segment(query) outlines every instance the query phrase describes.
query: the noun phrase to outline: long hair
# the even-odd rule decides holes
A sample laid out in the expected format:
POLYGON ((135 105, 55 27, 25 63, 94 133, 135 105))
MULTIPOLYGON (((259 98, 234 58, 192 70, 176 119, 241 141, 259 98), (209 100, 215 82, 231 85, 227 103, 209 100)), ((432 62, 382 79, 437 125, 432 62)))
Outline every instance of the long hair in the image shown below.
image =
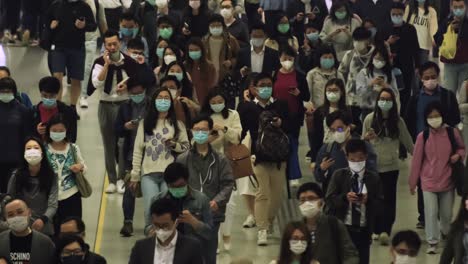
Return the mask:
POLYGON ((193 96, 193 87, 192 83, 189 79, 185 66, 184 67, 183 63, 176 61, 174 61, 168 65, 164 74, 164 76, 167 76, 169 72, 169 70, 173 67, 171 66, 178 65, 181 69, 183 74, 183 78, 181 82, 182 89, 181 94, 181 96, 192 98, 193 96))
POLYGON ((456 218, 452 223, 451 226, 449 233, 449 236, 455 235, 456 233, 461 232, 464 230, 465 222, 468 222, 468 210, 466 209, 465 202, 468 198, 468 193, 465 193, 462 195, 460 207, 456 218))
POLYGON ((201 38, 197 37, 193 37, 188 40, 186 47, 186 58, 185 63, 188 69, 190 69, 194 67, 194 63, 193 59, 190 58, 189 53, 189 46, 192 45, 199 47, 201 51, 201 56, 199 60, 199 65, 201 69, 202 72, 206 72, 208 70, 208 66, 209 62, 206 55, 206 51, 205 46, 201 38))
POLYGON ((342 7, 345 7, 347 14, 344 20, 349 21, 346 23, 350 23, 353 17, 353 12, 350 6, 347 1, 341 0, 337 0, 339 1, 334 1, 330 10, 330 14, 329 16, 333 22, 337 22, 338 20, 338 19, 335 14, 336 11, 342 7))
MULTIPOLYGON (((55 173, 50 164, 47 157, 45 147, 41 140, 35 137, 28 137, 24 142, 24 147, 28 141, 35 141, 39 145, 42 152, 42 159, 40 163, 40 169, 37 177, 39 180, 39 184, 40 190, 46 192, 48 195, 55 180, 56 182, 56 177, 55 173)), ((27 189, 31 186, 29 186, 28 178, 30 177, 29 172, 29 165, 27 161, 23 158, 21 162, 20 166, 16 175, 15 184, 16 194, 11 194, 16 197, 18 193, 19 195, 23 189, 27 189)))
POLYGON ((160 72, 165 72, 167 69, 168 65, 165 63, 164 58, 168 49, 173 51, 174 55, 176 56, 176 60, 177 62, 181 62, 182 61, 180 49, 176 46, 172 44, 169 44, 165 49, 164 47, 162 62, 160 72))
POLYGON ((395 94, 392 89, 387 88, 383 88, 379 93, 375 104, 372 125, 371 123, 371 127, 379 137, 382 136, 382 137, 386 136, 394 139, 399 137, 400 133, 398 125, 399 123, 400 117, 398 113, 397 103, 396 99, 395 94), (393 105, 389 112, 388 118, 384 119, 382 111, 378 105, 378 103, 380 96, 383 92, 387 92, 387 93, 391 94, 393 105))
POLYGON ((289 40, 295 39, 294 38, 292 31, 293 31, 291 24, 288 19, 288 24, 289 22, 290 27, 289 31, 287 33, 283 33, 279 32, 278 27, 280 23, 281 19, 285 17, 288 18, 287 16, 285 13, 280 13, 277 20, 275 24, 275 27, 270 38, 271 40, 275 40, 278 44, 279 51, 280 50, 281 50, 286 46, 290 46, 289 44, 289 40))
POLYGON ((168 114, 166 118, 169 122, 174 128, 175 133, 174 138, 178 137, 180 130, 178 125, 172 97, 168 89, 161 88, 156 90, 152 96, 150 102, 147 107, 147 109, 144 120, 144 133, 147 135, 153 135, 154 133, 153 131, 156 127, 159 116, 159 112, 155 106, 155 101, 161 92, 165 91, 169 94, 171 105, 168 111, 168 114))
POLYGON ((281 241, 280 249, 280 253, 279 257, 278 264, 290 264, 293 259, 293 254, 290 249, 290 241, 295 230, 300 230, 304 235, 306 239, 307 243, 307 247, 305 251, 302 255, 300 259, 300 264, 308 264, 312 261, 311 238, 310 233, 307 227, 303 222, 298 221, 296 222, 292 222, 286 225, 283 234, 281 241))
POLYGON ((334 85, 335 85, 339 88, 340 92, 340 99, 338 102, 338 109, 343 110, 347 109, 346 102, 346 93, 345 86, 344 82, 340 79, 336 78, 332 78, 334 79, 331 79, 325 84, 324 95, 325 100, 324 101, 323 108, 327 110, 327 112, 330 107, 330 102, 327 97, 326 95, 327 91, 327 87, 334 85))
POLYGON ((393 75, 392 72, 392 63, 391 63, 389 54, 387 48, 383 46, 376 46, 375 49, 372 54, 368 64, 367 68, 371 77, 374 77, 374 72, 375 68, 373 64, 373 60, 376 55, 379 54, 381 55, 386 63, 386 64, 381 70, 383 71, 387 78, 387 83, 391 85, 393 75))
MULTIPOLYGON (((419 4, 417 0, 413 0, 409 5, 410 10, 409 13, 408 20, 410 20, 413 13, 416 16, 418 16, 419 10, 419 4)), ((429 0, 426 0, 424 4, 424 15, 428 15, 429 13, 429 9, 430 5, 429 0)))
POLYGON ((50 137, 50 130, 53 125, 62 124, 63 124, 66 130, 66 136, 64 140, 67 142, 69 141, 68 138, 71 131, 69 131, 69 123, 65 118, 63 114, 59 113, 56 113, 47 123, 45 137, 47 138, 45 139, 46 143, 51 143, 52 141, 52 139, 50 137))
MULTIPOLYGON (((226 103, 226 97, 219 87, 214 87, 214 89, 210 90, 206 98, 204 105, 202 106, 201 113, 204 114, 211 116, 214 112, 211 108, 209 101, 213 98, 217 96, 221 96, 225 101, 226 103)), ((221 111, 221 113, 224 119, 227 119, 229 115, 229 110, 227 106, 221 111)))

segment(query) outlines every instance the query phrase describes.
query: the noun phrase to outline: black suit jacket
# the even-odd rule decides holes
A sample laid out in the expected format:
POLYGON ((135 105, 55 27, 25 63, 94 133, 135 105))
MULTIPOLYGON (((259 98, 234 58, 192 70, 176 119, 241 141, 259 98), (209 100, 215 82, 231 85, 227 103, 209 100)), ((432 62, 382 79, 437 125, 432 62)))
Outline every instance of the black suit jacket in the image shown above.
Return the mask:
MULTIPOLYGON (((262 72, 268 73, 272 75, 280 68, 279 55, 277 51, 267 47, 265 47, 265 51, 263 63, 262 68, 262 72)), ((251 68, 251 48, 250 46, 241 49, 238 54, 237 59, 235 74, 240 75, 240 70, 245 66, 251 68)))
MULTIPOLYGON (((202 253, 200 243, 196 240, 178 233, 176 245, 173 262, 175 264, 203 264, 202 253)), ((132 250, 129 262, 129 264, 153 264, 154 260, 156 241, 156 237, 152 237, 143 239, 136 242, 132 250)))

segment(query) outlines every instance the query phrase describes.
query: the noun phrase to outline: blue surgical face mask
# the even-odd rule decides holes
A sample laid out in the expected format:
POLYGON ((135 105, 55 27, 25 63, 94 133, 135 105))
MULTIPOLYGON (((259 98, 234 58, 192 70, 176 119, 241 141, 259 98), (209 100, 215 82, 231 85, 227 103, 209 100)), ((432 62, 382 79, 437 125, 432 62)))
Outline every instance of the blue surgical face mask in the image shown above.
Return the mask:
POLYGON ((313 33, 306 34, 307 38, 311 41, 314 42, 318 40, 319 38, 319 32, 311 32, 313 33))
POLYGON ((183 73, 171 72, 173 73, 168 73, 168 75, 175 76, 180 83, 183 79, 183 73))
POLYGON ((202 54, 202 52, 200 51, 189 51, 189 57, 193 60, 199 60, 201 58, 202 54))
POLYGON ((221 103, 219 104, 210 104, 211 109, 216 113, 220 113, 225 107, 225 103, 221 103))
POLYGON ((42 102, 45 107, 52 107, 56 105, 56 101, 58 101, 54 98, 42 98, 42 102))
POLYGON ((66 132, 52 132, 51 130, 50 134, 50 138, 55 142, 60 142, 65 139, 66 135, 66 132))
POLYGON ((8 103, 12 101, 16 97, 14 97, 13 93, 0 93, 0 101, 4 103, 8 103))
POLYGON ((129 96, 132 101, 137 104, 140 104, 145 98, 145 93, 143 92, 144 93, 133 95, 131 95, 129 96))
POLYGON ((136 36, 138 32, 138 28, 125 28, 121 27, 120 29, 120 33, 122 36, 123 37, 127 37, 132 38, 136 36))
POLYGON ((403 22, 403 16, 397 15, 391 15, 391 19, 393 24, 396 25, 401 25, 403 22))
POLYGON ((258 90, 258 94, 261 99, 265 100, 269 99, 272 95, 272 89, 273 91, 272 87, 259 87, 258 90))
POLYGON ((387 112, 392 109, 393 105, 393 102, 392 101, 380 100, 378 102, 378 106, 383 112, 387 112))
POLYGON ((427 1, 425 0, 418 0, 416 1, 420 4, 423 4, 427 1))
POLYGON ((334 58, 321 58, 320 60, 320 64, 322 68, 327 69, 327 70, 333 68, 335 64, 335 62, 334 58))
POLYGON ((455 8, 457 9, 453 9, 453 12, 454 16, 459 17, 463 17, 465 14, 465 8, 455 8))
POLYGON ((163 53, 165 48, 157 48, 156 53, 156 54, 158 57, 158 58, 162 59, 163 57, 163 53))
POLYGON ((166 112, 170 109, 171 103, 172 102, 168 99, 156 99, 155 102, 155 106, 159 113, 160 112, 166 112))
POLYGON ((209 136, 209 131, 193 131, 193 138, 196 143, 200 145, 203 144, 207 143, 209 136))

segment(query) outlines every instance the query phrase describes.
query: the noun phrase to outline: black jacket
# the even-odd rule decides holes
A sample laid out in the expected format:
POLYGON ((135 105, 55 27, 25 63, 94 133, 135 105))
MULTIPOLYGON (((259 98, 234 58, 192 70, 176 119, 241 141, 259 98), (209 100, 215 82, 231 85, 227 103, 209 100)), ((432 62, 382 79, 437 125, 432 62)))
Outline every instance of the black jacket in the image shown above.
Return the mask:
POLYGON ((353 8, 354 12, 362 18, 369 18, 373 20, 377 26, 378 30, 383 38, 387 39, 390 34, 392 27, 391 14, 390 16, 392 6, 394 1, 392 0, 379 0, 375 4, 373 0, 360 0, 353 4, 353 8))
POLYGON ((26 137, 32 135, 33 131, 33 121, 31 111, 16 100, 14 100, 9 103, 4 103, 0 102, 0 149, 2 150, 0 153, 0 163, 17 163, 23 159, 24 149, 24 141, 26 137))
MULTIPOLYGON (((277 51, 265 46, 264 61, 263 59, 262 71, 270 74, 271 75, 279 69, 281 65, 280 64, 278 51, 277 51)), ((252 51, 250 46, 241 49, 237 55, 237 59, 236 63, 235 70, 234 69, 235 74, 240 76, 240 69, 246 66, 251 69, 251 55, 252 51)))
POLYGON ((402 70, 404 77, 407 78, 406 76, 414 76, 414 69, 420 66, 419 54, 420 48, 417 36, 417 32, 414 26, 404 22, 403 26, 397 27, 393 27, 390 34, 401 38, 394 44, 390 46, 392 53, 396 55, 394 58, 394 66, 402 70))
MULTIPOLYGON (((293 34, 298 38, 299 43, 303 43, 304 39, 305 26, 304 21, 305 20, 299 21, 296 20, 296 15, 301 12, 304 13, 304 20, 306 17, 305 8, 305 4, 300 0, 292 0, 289 4, 287 9, 287 13, 292 29, 293 34)), ((310 2, 311 6, 311 12, 315 14, 315 19, 309 22, 313 22, 317 23, 321 30, 325 19, 328 15, 328 9, 326 5, 325 0, 313 0, 310 2)))
MULTIPOLYGON (((173 264, 199 264, 203 263, 202 254, 202 249, 198 241, 178 233, 173 262, 173 264)), ((154 264, 154 259, 156 243, 156 237, 151 237, 149 238, 143 239, 136 242, 132 250, 129 262, 129 264, 154 264)))
MULTIPOLYGON (((350 205, 347 199, 347 193, 349 193, 351 189, 351 185, 352 173, 349 168, 339 170, 334 173, 329 184, 326 196, 326 206, 330 214, 335 216, 339 219, 344 222, 350 205)), ((366 216, 368 231, 372 232, 374 229, 376 218, 381 215, 382 211, 381 209, 383 204, 383 192, 380 178, 377 172, 365 170, 363 181, 366 186, 368 193, 368 200, 366 206, 366 216)))
MULTIPOLYGON (((69 106, 60 101, 57 101, 58 114, 59 113, 63 115, 65 120, 67 120, 68 124, 67 134, 69 142, 75 143, 77 138, 77 115, 75 111, 69 106)), ((34 106, 33 111, 34 111, 33 116, 34 114, 34 135, 40 138, 42 137, 38 134, 36 127, 41 121, 41 117, 39 109, 39 107, 42 103, 41 101, 38 105, 34 106)))
MULTIPOLYGON (((455 127, 461 120, 460 113, 456 97, 454 93, 440 86, 440 103, 441 103, 444 121, 448 126, 455 127)), ((415 141, 418 134, 416 124, 417 126, 417 107, 420 94, 418 92, 410 98, 404 120, 407 124, 408 130, 414 141, 415 141)))
POLYGON ((237 18, 236 19, 227 29, 228 32, 237 39, 238 42, 240 47, 245 48, 243 47, 247 47, 251 44, 249 42, 250 39, 248 27, 241 19, 237 18))

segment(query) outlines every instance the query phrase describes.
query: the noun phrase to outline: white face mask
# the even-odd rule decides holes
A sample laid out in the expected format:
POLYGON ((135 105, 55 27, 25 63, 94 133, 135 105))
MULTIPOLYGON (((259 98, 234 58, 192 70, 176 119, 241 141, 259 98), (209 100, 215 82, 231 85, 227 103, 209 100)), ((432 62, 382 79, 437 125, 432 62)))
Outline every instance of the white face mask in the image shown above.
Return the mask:
POLYGON ((319 201, 307 201, 302 204, 299 207, 300 210, 302 215, 307 218, 311 218, 315 217, 319 212, 320 214, 321 209, 319 206, 319 201))
POLYGON ((366 49, 368 45, 367 46, 367 41, 355 41, 354 40, 353 45, 355 49, 355 50, 360 52, 366 50, 366 49))
POLYGON ((252 38, 251 41, 251 45, 258 48, 259 47, 263 47, 265 39, 263 38, 252 38))
POLYGON ((40 163, 42 159, 42 153, 40 150, 36 149, 27 149, 29 150, 25 150, 24 159, 31 165, 36 165, 40 163))
POLYGON ((233 15, 233 10, 230 8, 225 8, 221 9, 220 13, 221 15, 224 19, 228 19, 232 17, 233 15))
POLYGON ((168 0, 156 0, 155 2, 157 7, 159 8, 163 8, 167 6, 168 6, 168 0))
POLYGON ((431 79, 429 80, 423 80, 424 87, 428 90, 432 91, 436 89, 438 85, 438 80, 436 79, 431 79))
POLYGON ((191 1, 193 0, 189 1, 189 6, 194 9, 196 9, 200 8, 201 2, 200 0, 191 1))
POLYGON ((356 162, 348 161, 348 164, 351 171, 355 173, 359 173, 363 171, 364 170, 366 165, 366 161, 356 162))
POLYGON ((326 96, 329 101, 333 103, 335 103, 339 101, 341 97, 341 93, 339 92, 326 92, 326 96))
POLYGON ((172 99, 176 99, 177 97, 177 90, 173 89, 169 89, 169 91, 171 95, 172 99))
POLYGON ((396 254, 396 256, 394 264, 416 264, 416 257, 411 257, 408 255, 402 255, 396 254))
POLYGON ((304 253, 307 248, 307 241, 299 240, 290 240, 290 250, 296 255, 300 255, 304 253))
POLYGON ((286 60, 284 61, 282 61, 281 64, 286 70, 290 70, 293 66, 294 65, 294 61, 286 60))
POLYGON ((437 117, 435 118, 429 118, 428 117, 427 122, 432 128, 437 129, 441 127, 443 122, 442 117, 437 117))
POLYGON ((373 62, 374 67, 377 69, 383 69, 381 68, 385 67, 386 63, 385 61, 381 61, 381 60, 374 59, 373 62))
POLYGON ((159 240, 159 241, 163 243, 167 241, 170 236, 174 233, 174 230, 169 230, 159 229, 157 230, 156 231, 156 236, 159 240))
POLYGON ((166 65, 168 65, 173 62, 177 60, 177 57, 174 55, 165 55, 164 57, 164 61, 166 65))
POLYGON ((347 135, 347 130, 340 132, 339 131, 335 131, 333 134, 334 141, 338 143, 339 144, 340 144, 346 141, 347 135))
POLYGON ((29 224, 29 217, 27 216, 16 216, 14 217, 6 219, 10 229, 17 233, 25 231, 28 228, 29 224))

